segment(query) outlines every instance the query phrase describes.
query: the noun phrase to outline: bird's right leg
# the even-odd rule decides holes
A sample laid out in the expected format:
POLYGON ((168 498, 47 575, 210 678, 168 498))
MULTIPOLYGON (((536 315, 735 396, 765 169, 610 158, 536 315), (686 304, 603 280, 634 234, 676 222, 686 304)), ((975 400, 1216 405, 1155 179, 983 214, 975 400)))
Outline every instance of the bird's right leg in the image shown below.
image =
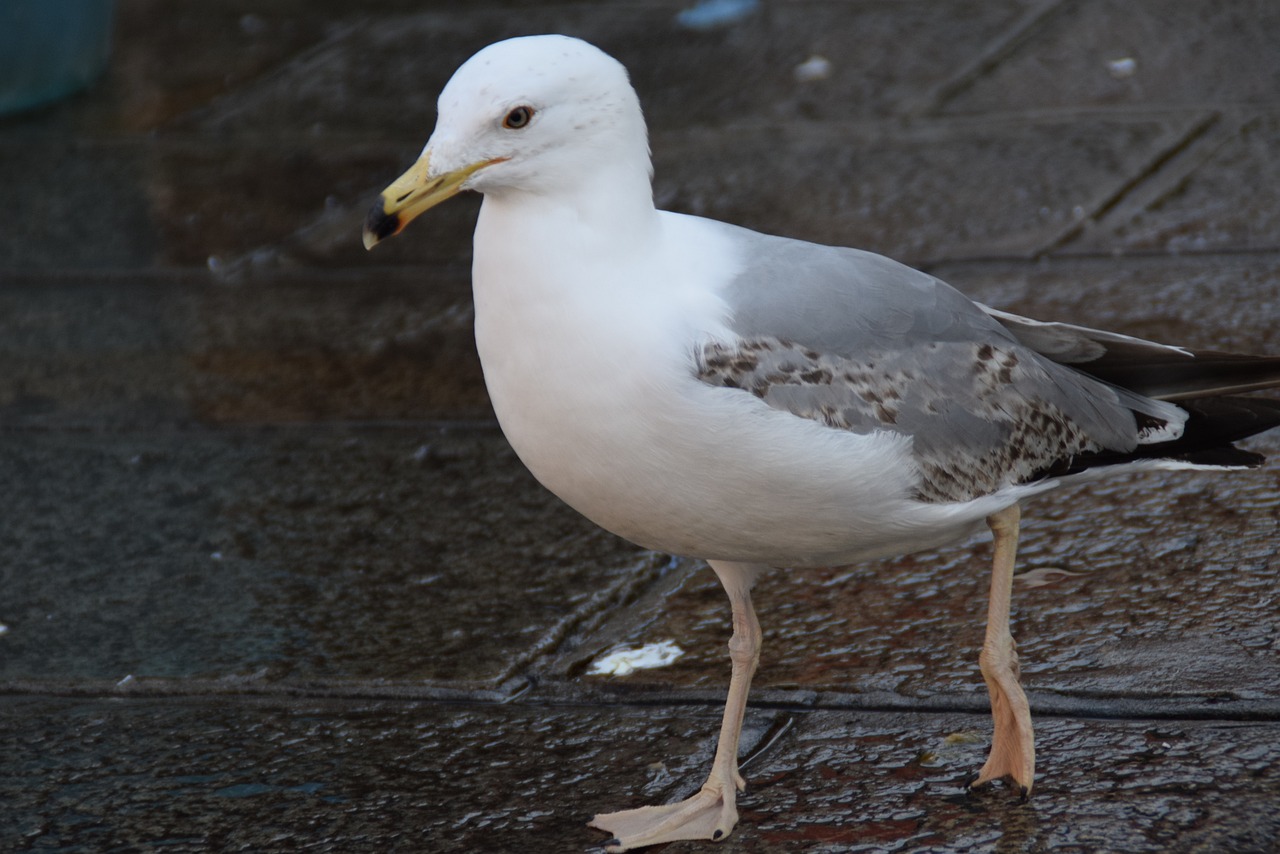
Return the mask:
POLYGON ((1012 582, 1019 531, 1020 510, 1016 504, 988 517, 987 522, 993 533, 993 565, 987 629, 979 666, 988 688, 994 723, 994 735, 989 757, 971 786, 982 785, 1008 775, 1019 786, 1023 797, 1029 795, 1033 784, 1035 763, 1034 738, 1028 703, 1019 681, 1020 674, 1016 648, 1009 626, 1012 582))

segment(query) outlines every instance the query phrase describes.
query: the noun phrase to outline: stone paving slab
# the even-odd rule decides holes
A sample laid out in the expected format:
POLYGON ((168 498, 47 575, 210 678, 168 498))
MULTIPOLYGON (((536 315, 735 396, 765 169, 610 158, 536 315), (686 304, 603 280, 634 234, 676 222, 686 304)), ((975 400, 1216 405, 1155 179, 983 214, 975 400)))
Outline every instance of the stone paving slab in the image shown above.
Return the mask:
POLYGON ((1139 117, 1130 119, 921 122, 904 129, 869 129, 835 123, 747 128, 726 139, 713 132, 691 132, 671 145, 665 137, 655 137, 655 194, 661 206, 730 221, 763 231, 819 242, 867 248, 912 263, 971 257, 1030 257, 1049 249, 1120 192, 1131 174, 1143 171, 1193 130, 1195 117, 1139 117))
POLYGON ((63 277, 13 277, 0 288, 0 321, 11 331, 0 339, 0 418, 6 426, 100 426, 133 427, 180 423, 251 423, 492 417, 472 339, 469 278, 454 272, 414 272, 353 277, 340 275, 276 276, 268 283, 221 285, 204 276, 71 274, 63 277))
POLYGON ((973 734, 984 731, 973 717, 821 713, 800 722, 794 735, 746 772, 753 785, 735 850, 767 852, 797 850, 832 852, 1066 851, 1077 852, 1269 851, 1280 828, 1273 724, 1259 724, 1041 719, 1037 724, 1038 788, 1026 804, 999 786, 970 795, 959 788, 982 759, 986 740, 973 734))
POLYGON ((245 676, 263 680, 406 680, 494 687, 638 585, 651 582, 664 564, 592 526, 536 484, 496 430, 451 430, 424 426, 357 430, 158 431, 121 434, 16 431, 0 434, 0 479, 7 484, 3 508, 0 621, 0 682, 23 682, 245 676))
MULTIPOLYGON (((429 851, 433 852, 597 850, 604 836, 584 826, 593 809, 636 797, 664 797, 709 759, 704 733, 714 727, 713 711, 631 711, 368 702, 262 702, 20 699, 0 698, 0 736, 6 745, 5 773, 0 780, 0 846, 7 850, 240 850, 429 851), (654 777, 653 762, 668 762, 670 774, 654 777)), ((754 731, 769 714, 753 713, 754 731)))
POLYGON ((1279 231, 1276 207, 1263 201, 1256 188, 1277 185, 1280 176, 1280 114, 1249 111, 1225 115, 1189 156, 1186 168, 1161 169, 1147 190, 1130 197, 1069 247, 1068 251, 1117 251, 1143 253, 1249 252, 1274 248, 1279 231))
MULTIPOLYGON (((5 742, 5 774, 0 777, 0 844, 7 850, 335 850, 456 852, 491 851, 556 852, 596 850, 604 835, 583 826, 592 812, 684 797, 699 785, 709 760, 716 710, 705 708, 592 709, 533 705, 487 706, 358 701, 72 699, 8 697, 0 699, 0 736, 5 742)), ((1099 852, 1266 851, 1280 829, 1280 751, 1275 723, 1044 719, 1039 723, 1041 775, 1037 792, 1024 804, 1002 787, 969 794, 960 787, 983 757, 980 716, 751 710, 748 717, 747 749, 768 745, 743 766, 750 787, 741 800, 742 823, 717 852, 955 851, 963 850, 1099 852)), ((681 842, 661 849, 671 853, 702 851, 704 846, 681 842)))
POLYGON ((25 270, 147 267, 156 251, 156 240, 146 193, 147 153, 144 147, 131 144, 111 146, 107 150, 66 137, 33 144, 31 140, 11 137, 0 143, 0 184, 7 188, 6 198, 23 203, 0 205, 0 271, 25 270))

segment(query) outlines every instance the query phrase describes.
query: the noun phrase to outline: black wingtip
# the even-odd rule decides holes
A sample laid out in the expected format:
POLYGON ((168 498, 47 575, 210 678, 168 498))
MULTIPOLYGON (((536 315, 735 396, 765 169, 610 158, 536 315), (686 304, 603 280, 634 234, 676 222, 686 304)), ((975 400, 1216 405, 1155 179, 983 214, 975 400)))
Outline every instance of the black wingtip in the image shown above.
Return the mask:
MULTIPOLYGON (((1214 468, 1256 468, 1266 461, 1262 454, 1237 448, 1232 443, 1280 426, 1280 401, 1267 398, 1226 396, 1180 400, 1175 404, 1187 412, 1187 418, 1180 436, 1170 441, 1141 444, 1129 451, 1104 450, 1080 453, 1046 468, 1041 475, 1053 477, 1077 474, 1091 468, 1125 464, 1145 460, 1174 462, 1214 468)), ((1153 418, 1139 418, 1135 413, 1135 422, 1144 429, 1154 426, 1153 418)))

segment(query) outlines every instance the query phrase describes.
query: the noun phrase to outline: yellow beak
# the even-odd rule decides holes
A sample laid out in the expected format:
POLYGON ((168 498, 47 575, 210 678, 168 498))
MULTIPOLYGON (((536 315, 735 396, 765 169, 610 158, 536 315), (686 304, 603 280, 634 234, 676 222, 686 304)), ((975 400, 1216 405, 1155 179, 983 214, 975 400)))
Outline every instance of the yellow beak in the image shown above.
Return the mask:
POLYGON ((429 177, 429 151, 426 151, 409 169, 382 192, 377 203, 369 210, 363 231, 363 242, 366 249, 371 249, 381 241, 400 232, 411 221, 427 210, 457 194, 466 180, 481 169, 507 158, 500 158, 478 162, 457 170, 429 177))

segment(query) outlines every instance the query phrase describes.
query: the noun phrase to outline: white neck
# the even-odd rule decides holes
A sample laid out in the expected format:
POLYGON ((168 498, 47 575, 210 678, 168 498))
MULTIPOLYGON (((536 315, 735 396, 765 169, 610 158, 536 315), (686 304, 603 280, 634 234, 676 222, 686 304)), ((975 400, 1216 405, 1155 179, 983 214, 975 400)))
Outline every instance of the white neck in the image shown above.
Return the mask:
MULTIPOLYGON (((540 187, 529 189, 506 188, 491 190, 485 194, 476 233, 478 252, 485 231, 501 222, 501 228, 509 237, 514 232, 543 232, 541 239, 557 245, 565 240, 621 240, 626 245, 633 246, 651 236, 657 225, 657 214, 653 202, 651 180, 646 163, 630 166, 616 164, 584 174, 568 175, 551 190, 540 187)), ((606 251, 617 251, 619 247, 599 246, 606 251)), ((591 245, 579 245, 580 250, 591 249, 591 245)))

